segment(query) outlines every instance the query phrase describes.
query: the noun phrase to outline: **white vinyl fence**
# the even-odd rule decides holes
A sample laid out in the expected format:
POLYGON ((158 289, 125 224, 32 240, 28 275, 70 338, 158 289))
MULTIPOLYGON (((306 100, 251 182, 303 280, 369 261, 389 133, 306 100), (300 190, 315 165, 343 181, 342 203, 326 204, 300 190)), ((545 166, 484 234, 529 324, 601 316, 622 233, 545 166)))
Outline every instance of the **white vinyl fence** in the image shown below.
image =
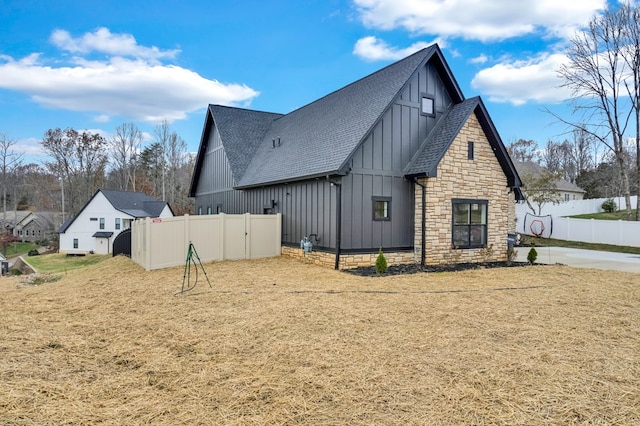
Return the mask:
POLYGON ((640 222, 634 222, 618 220, 617 221, 586 219, 564 218, 557 217, 553 219, 553 229, 551 234, 551 238, 563 240, 617 245, 622 246, 627 246, 640 247, 640 222))
POLYGON ((277 256, 281 254, 281 214, 271 215, 254 215, 253 214, 229 215, 225 214, 171 217, 171 218, 155 218, 137 219, 132 226, 132 259, 147 270, 151 270, 181 265, 185 264, 190 244, 194 247, 201 261, 206 262, 217 260, 235 260, 277 256))
MULTIPOLYGON (((542 216, 551 215, 552 230, 550 237, 555 239, 606 244, 640 247, 640 222, 619 220, 615 221, 602 220, 569 218, 564 216, 602 212, 601 204, 607 199, 574 200, 554 205, 543 205, 542 216)), ((526 204, 516 204, 516 231, 528 235, 534 235, 525 227, 525 217, 527 213, 533 214, 526 204)), ((626 209, 624 197, 620 198, 613 198, 619 209, 626 209)), ((637 196, 631 198, 632 208, 635 208, 637 196)))

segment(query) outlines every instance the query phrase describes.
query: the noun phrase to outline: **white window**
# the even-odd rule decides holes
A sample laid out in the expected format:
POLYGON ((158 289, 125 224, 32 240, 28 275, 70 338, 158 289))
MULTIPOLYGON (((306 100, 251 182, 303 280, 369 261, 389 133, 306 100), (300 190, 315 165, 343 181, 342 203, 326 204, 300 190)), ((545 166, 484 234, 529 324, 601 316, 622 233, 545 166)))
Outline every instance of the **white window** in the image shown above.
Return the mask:
POLYGON ((391 220, 391 197, 372 197, 373 211, 373 221, 387 221, 391 220))
POLYGON ((429 116, 435 116, 435 112, 434 97, 424 96, 421 99, 421 114, 429 116))

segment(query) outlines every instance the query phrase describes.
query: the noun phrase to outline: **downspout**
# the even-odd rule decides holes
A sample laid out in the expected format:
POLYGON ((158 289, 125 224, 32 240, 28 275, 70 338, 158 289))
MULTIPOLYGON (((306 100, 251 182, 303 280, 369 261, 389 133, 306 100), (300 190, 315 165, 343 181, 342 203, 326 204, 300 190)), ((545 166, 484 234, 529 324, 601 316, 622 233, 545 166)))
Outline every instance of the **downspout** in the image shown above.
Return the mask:
POLYGON ((334 266, 335 270, 339 270, 340 257, 341 237, 341 187, 341 183, 332 182, 331 184, 336 186, 336 243, 335 266, 334 266))
POLYGON ((426 243, 426 186, 419 182, 418 178, 414 177, 413 181, 417 185, 421 187, 422 191, 422 210, 421 215, 422 213, 421 220, 421 266, 425 267, 426 255, 425 251, 426 243))

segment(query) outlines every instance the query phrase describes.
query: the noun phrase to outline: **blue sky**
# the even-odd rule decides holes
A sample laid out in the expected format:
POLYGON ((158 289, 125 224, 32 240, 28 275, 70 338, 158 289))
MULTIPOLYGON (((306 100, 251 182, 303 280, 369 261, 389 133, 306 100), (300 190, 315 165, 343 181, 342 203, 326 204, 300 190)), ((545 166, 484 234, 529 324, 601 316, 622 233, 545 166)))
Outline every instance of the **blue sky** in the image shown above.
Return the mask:
POLYGON ((38 144, 46 130, 57 127, 99 132, 108 138, 119 124, 132 121, 152 139, 153 127, 166 118, 187 143, 190 151, 197 151, 207 104, 214 103, 282 113, 296 109, 437 41, 466 97, 481 95, 506 145, 520 137, 544 144, 548 139, 561 140, 567 128, 543 110, 547 108, 566 116, 571 112, 562 102, 569 96, 560 86, 555 70, 564 60, 563 52, 569 36, 605 7, 608 0, 296 0, 121 1, 63 0, 0 0, 0 132, 17 142, 14 148, 23 152, 30 161, 44 161, 38 144))

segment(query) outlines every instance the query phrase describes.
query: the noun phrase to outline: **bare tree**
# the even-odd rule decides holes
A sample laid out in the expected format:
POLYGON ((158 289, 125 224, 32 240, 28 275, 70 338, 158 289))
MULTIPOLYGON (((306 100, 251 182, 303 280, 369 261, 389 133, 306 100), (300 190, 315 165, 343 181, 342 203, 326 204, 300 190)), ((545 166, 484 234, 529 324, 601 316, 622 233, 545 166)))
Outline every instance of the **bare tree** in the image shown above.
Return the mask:
POLYGON ((593 17, 585 31, 578 33, 572 37, 567 52, 568 62, 559 69, 559 76, 564 80, 563 85, 571 90, 574 113, 581 115, 579 123, 570 123, 565 120, 561 120, 586 133, 591 135, 611 150, 619 167, 624 190, 627 209, 627 219, 631 220, 630 192, 629 179, 625 162, 623 141, 631 116, 631 108, 625 108, 626 99, 621 93, 628 75, 628 68, 623 58, 625 46, 625 34, 626 16, 618 11, 607 10, 604 14, 593 17))
POLYGON ((162 200, 166 202, 166 183, 167 161, 167 156, 166 156, 172 135, 172 131, 169 122, 165 119, 154 128, 155 142, 159 150, 161 187, 162 200))
POLYGON ((109 141, 113 153, 112 160, 113 171, 116 177, 118 189, 136 191, 136 174, 137 160, 142 144, 142 133, 134 123, 128 122, 120 125, 116 127, 114 136, 111 137, 109 141))
POLYGON ((592 137, 585 132, 578 129, 574 129, 571 140, 566 139, 562 142, 548 141, 546 146, 539 154, 540 160, 540 164, 549 171, 557 174, 564 179, 574 183, 581 172, 587 171, 593 167, 592 151, 592 137))
MULTIPOLYGON (((640 21, 640 10, 638 6, 625 3, 621 5, 620 12, 623 16, 624 28, 624 33, 627 46, 623 55, 628 68, 631 72, 632 78, 632 83, 625 82, 628 94, 633 108, 635 123, 635 161, 636 186, 640 191, 640 29, 638 25, 640 21)), ((640 194, 638 194, 636 208, 636 212, 635 221, 640 220, 640 194)))
POLYGON ((103 183, 107 163, 106 142, 102 136, 85 132, 80 133, 73 129, 68 128, 64 130, 58 128, 47 130, 41 144, 44 151, 52 157, 53 161, 45 163, 46 167, 61 179, 65 194, 67 211, 71 214, 77 213, 80 208, 103 183))
MULTIPOLYGON (((0 171, 2 182, 3 218, 3 224, 7 221, 6 215, 7 209, 7 194, 9 183, 9 179, 21 165, 22 154, 17 152, 13 148, 17 141, 8 137, 5 133, 0 133, 0 171)), ((17 203, 14 190, 14 211, 17 203)), ((15 179, 11 179, 15 182, 15 179)))
POLYGON ((556 142, 552 140, 548 140, 544 149, 542 149, 539 155, 541 165, 550 172, 564 175, 569 163, 566 141, 562 143, 556 142))
POLYGON ((508 153, 513 160, 522 162, 531 161, 537 161, 538 154, 536 151, 538 147, 534 140, 530 140, 518 139, 517 141, 511 142, 507 148, 508 153))
POLYGON ((187 162, 188 160, 186 153, 187 147, 186 143, 171 127, 167 120, 163 120, 154 130, 157 153, 160 158, 160 173, 162 185, 162 199, 172 204, 176 201, 178 192, 183 190, 179 177, 179 173, 187 162))

